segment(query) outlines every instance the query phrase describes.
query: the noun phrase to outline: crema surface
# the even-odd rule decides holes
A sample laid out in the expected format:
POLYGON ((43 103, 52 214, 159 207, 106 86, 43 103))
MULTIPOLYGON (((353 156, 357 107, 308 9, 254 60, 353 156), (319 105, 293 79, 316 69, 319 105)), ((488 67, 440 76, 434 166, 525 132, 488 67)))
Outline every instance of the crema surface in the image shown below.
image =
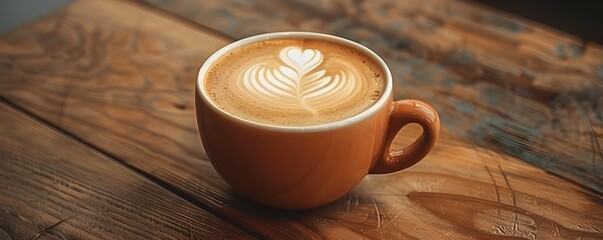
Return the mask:
POLYGON ((384 86, 384 74, 378 65, 366 55, 352 48, 328 41, 307 39, 279 39, 260 42, 240 47, 226 54, 216 61, 206 74, 204 87, 210 98, 219 108, 236 116, 255 122, 273 125, 298 126, 307 126, 324 124, 349 118, 367 109, 381 96, 384 86))

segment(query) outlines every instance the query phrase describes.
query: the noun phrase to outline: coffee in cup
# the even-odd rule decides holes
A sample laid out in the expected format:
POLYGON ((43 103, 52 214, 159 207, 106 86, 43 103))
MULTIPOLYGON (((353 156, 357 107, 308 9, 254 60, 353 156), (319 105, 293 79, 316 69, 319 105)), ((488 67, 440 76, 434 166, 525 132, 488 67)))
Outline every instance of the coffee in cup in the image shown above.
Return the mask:
POLYGON ((365 110, 377 100, 383 91, 385 77, 378 64, 362 52, 350 47, 333 42, 311 39, 276 39, 252 43, 232 50, 217 60, 207 73, 204 86, 210 99, 221 109, 243 119, 257 123, 288 126, 307 126, 324 124, 339 121, 355 115, 365 110))

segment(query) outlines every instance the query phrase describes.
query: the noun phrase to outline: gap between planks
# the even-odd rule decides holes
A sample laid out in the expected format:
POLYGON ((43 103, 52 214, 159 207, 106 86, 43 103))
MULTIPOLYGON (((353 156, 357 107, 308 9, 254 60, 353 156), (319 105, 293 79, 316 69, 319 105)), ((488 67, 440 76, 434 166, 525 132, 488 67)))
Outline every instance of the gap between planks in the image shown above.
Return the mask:
POLYGON ((152 5, 146 2, 142 1, 125 1, 123 2, 119 1, 119 2, 127 4, 131 6, 140 10, 156 16, 159 18, 172 22, 178 25, 185 26, 190 29, 194 32, 200 31, 206 34, 219 38, 223 39, 229 42, 232 42, 238 39, 212 28, 196 22, 185 17, 176 14, 166 10, 152 5))

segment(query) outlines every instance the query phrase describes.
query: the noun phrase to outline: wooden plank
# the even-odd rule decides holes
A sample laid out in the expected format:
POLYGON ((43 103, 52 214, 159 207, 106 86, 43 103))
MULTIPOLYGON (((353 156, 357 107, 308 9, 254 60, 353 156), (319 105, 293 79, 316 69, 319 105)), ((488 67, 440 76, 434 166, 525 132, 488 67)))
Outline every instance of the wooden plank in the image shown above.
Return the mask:
MULTIPOLYGON (((152 176, 158 182, 190 201, 259 235, 277 239, 326 238, 410 238, 457 239, 514 236, 539 236, 552 238, 601 237, 601 196, 567 182, 500 152, 466 142, 445 128, 441 142, 427 159, 407 171, 384 176, 369 176, 353 191, 335 203, 314 210, 297 212, 282 212, 263 208, 236 197, 207 162, 194 128, 193 89, 197 67, 215 49, 232 41, 184 25, 176 19, 135 4, 109 1, 82 1, 60 12, 0 38, 0 94, 12 102, 59 126, 79 138, 152 176)), ((418 133, 418 128, 408 128, 405 135, 396 141, 401 146, 418 133)))
POLYGON ((139 238, 143 239, 170 238, 186 239, 247 238, 251 237, 228 223, 189 203, 118 164, 96 151, 8 106, 4 102, 0 103, 0 237, 12 239, 36 239, 41 237, 51 239, 110 239, 139 238))
POLYGON ((144 0, 147 2, 236 38, 272 31, 301 30, 324 32, 346 37, 366 45, 385 58, 396 80, 396 98, 420 98, 433 103, 440 112, 445 126, 455 133, 487 148, 497 149, 579 183, 599 192, 603 192, 603 59, 590 57, 590 52, 601 52, 602 47, 529 21, 467 3, 450 0, 363 1, 345 0, 300 1, 292 0, 278 2, 255 0, 246 1, 228 0, 218 2, 185 0, 169 1, 144 0))

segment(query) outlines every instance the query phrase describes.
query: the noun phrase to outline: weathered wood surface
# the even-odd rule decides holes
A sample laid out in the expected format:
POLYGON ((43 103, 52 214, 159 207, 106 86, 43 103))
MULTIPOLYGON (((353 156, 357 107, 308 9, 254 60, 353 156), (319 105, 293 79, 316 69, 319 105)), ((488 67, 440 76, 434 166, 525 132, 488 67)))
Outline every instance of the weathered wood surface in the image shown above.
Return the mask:
POLYGON ((149 239, 166 238, 189 239, 213 239, 226 238, 247 239, 251 237, 230 224, 178 197, 96 151, 13 108, 0 101, 0 239, 123 239, 128 238, 149 239))
POLYGON ((235 38, 239 38, 264 32, 298 30, 325 32, 345 37, 366 45, 384 58, 390 67, 397 85, 396 98, 420 98, 433 103, 440 112, 444 124, 452 131, 481 146, 502 151, 584 185, 601 193, 603 188, 603 47, 533 23, 465 3, 449 0, 378 0, 374 1, 338 0, 307 1, 299 0, 275 1, 251 0, 245 1, 145 0, 150 3, 235 38))
MULTIPOLYGON (((298 212, 280 212, 259 207, 235 196, 207 162, 194 126, 193 91, 197 68, 211 52, 233 40, 219 36, 139 4, 109 1, 81 1, 64 10, 0 37, 0 96, 76 136, 86 143, 112 155, 115 159, 143 173, 153 181, 183 198, 256 236, 279 238, 331 238, 350 239, 363 237, 389 239, 398 238, 456 239, 510 237, 562 239, 581 237, 595 239, 603 237, 602 196, 545 172, 501 151, 465 141, 454 128, 444 128, 440 143, 424 161, 406 171, 390 175, 369 176, 353 191, 335 203, 314 210, 298 212)), ((407 134, 397 140, 399 145, 409 141, 419 130, 410 127, 407 134)), ((407 90, 399 89, 399 97, 407 90)))

